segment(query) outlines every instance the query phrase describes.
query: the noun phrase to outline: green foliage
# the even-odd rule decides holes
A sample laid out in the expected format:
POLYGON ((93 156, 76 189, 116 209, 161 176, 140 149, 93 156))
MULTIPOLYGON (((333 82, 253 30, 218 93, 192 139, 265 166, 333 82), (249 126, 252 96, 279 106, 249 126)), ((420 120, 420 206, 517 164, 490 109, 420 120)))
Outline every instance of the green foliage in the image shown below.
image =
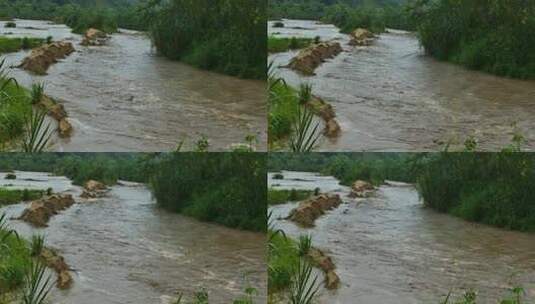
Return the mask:
POLYGON ((312 237, 309 235, 302 235, 299 237, 298 248, 298 253, 300 257, 303 257, 307 255, 311 248, 312 241, 312 237))
MULTIPOLYGON (((464 293, 459 299, 453 300, 450 292, 444 300, 439 303, 443 304, 477 304, 477 294, 474 290, 469 290, 464 293)), ((498 302, 501 304, 521 304, 523 303, 522 299, 524 294, 524 290, 520 287, 516 287, 510 290, 510 296, 507 297, 498 302)))
POLYGON ((318 277, 312 275, 312 270, 313 266, 308 260, 304 259, 300 259, 299 263, 294 268, 292 272, 292 278, 290 286, 290 304, 309 304, 313 303, 313 301, 320 287, 317 281, 318 277))
POLYGON ((22 189, 24 190, 16 189, 12 189, 0 188, 0 206, 5 205, 19 203, 23 201, 28 201, 35 200, 42 197, 44 194, 44 192, 40 190, 34 190, 22 189))
POLYGON ((267 198, 268 205, 284 204, 290 201, 301 201, 306 199, 312 195, 314 191, 304 190, 298 190, 294 189, 290 190, 284 190, 268 189, 267 198))
POLYGON ((20 38, 11 38, 0 36, 0 54, 5 53, 16 52, 22 49, 29 49, 34 48, 41 45, 45 42, 45 39, 37 38, 30 38, 26 37, 20 38))
POLYGON ((95 28, 107 33, 112 33, 117 31, 118 26, 115 14, 111 9, 89 9, 76 6, 68 6, 60 10, 61 15, 59 16, 60 20, 68 26, 72 28, 72 32, 82 34, 89 28, 95 28))
POLYGON ((53 133, 51 126, 51 124, 46 122, 46 118, 47 112, 43 110, 37 109, 33 109, 25 118, 25 131, 22 146, 23 151, 27 153, 36 153, 43 152, 48 144, 53 133))
POLYGON ((23 286, 25 281, 25 277, 30 260, 30 253, 24 242, 19 238, 15 231, 10 229, 7 224, 7 219, 5 215, 0 215, 0 294, 10 291, 23 286))
POLYGON ((34 83, 33 85, 32 83, 31 94, 31 101, 33 105, 35 105, 39 103, 43 97, 44 95, 44 84, 42 83, 34 83))
POLYGON ((149 29, 155 46, 161 54, 172 59, 176 59, 201 68, 221 72, 226 74, 248 78, 265 79, 266 75, 267 40, 266 15, 266 1, 262 0, 175 0, 171 1, 153 1, 146 11, 146 17, 149 22, 149 29))
POLYGON ((165 156, 159 164, 154 168, 150 183, 154 196, 161 207, 188 215, 204 221, 216 222, 231 227, 259 231, 266 231, 266 161, 263 154, 249 153, 173 153, 165 156))
POLYGON ((40 255, 44 247, 45 239, 46 238, 42 235, 32 235, 32 237, 30 243, 30 253, 32 257, 36 257, 40 255))
POLYGON ((442 0, 438 1, 420 1, 411 9, 414 18, 419 20, 418 30, 421 42, 427 53, 441 60, 445 60, 460 64, 472 69, 481 70, 498 75, 522 78, 535 78, 535 53, 531 51, 535 48, 535 38, 532 34, 535 30, 535 3, 531 1, 517 1, 513 2, 504 0, 463 1, 442 0))
POLYGON ((48 295, 53 287, 52 282, 52 277, 46 274, 46 266, 38 260, 36 261, 30 260, 27 268, 24 280, 24 285, 22 299, 22 304, 46 304, 46 300, 48 295))
POLYGON ((285 52, 289 50, 293 50, 305 48, 313 43, 318 43, 314 39, 308 38, 299 38, 293 37, 289 38, 285 38, 269 37, 268 40, 268 53, 274 53, 285 52))
POLYGON ((292 281, 292 276, 293 270, 300 260, 298 250, 295 242, 281 234, 275 232, 270 229, 268 232, 269 242, 269 247, 268 280, 268 284, 270 293, 286 290, 290 285, 292 281))

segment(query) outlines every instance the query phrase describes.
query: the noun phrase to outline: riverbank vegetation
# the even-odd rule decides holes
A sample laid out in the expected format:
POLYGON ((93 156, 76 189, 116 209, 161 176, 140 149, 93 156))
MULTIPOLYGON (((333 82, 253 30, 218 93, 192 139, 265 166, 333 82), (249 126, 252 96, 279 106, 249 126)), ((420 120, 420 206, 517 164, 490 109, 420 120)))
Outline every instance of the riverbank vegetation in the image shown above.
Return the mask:
POLYGON ((19 190, 21 189, 9 189, 0 187, 0 206, 18 203, 22 201, 29 201, 38 199, 45 195, 46 191, 41 190, 27 189, 19 190))
POLYGON ((457 1, 442 0, 438 1, 421 1, 414 8, 412 14, 419 20, 418 29, 420 40, 427 53, 439 59, 457 63, 472 69, 480 70, 498 75, 521 78, 535 78, 535 55, 532 51, 535 46, 535 38, 532 34, 535 30, 535 4, 531 1, 517 1, 513 3, 505 0, 467 1, 457 1))
POLYGON ((258 231, 266 231, 266 161, 263 154, 251 153, 177 153, 165 156, 162 161, 153 168, 150 180, 150 185, 157 202, 161 207, 206 221, 216 222, 230 227, 258 231))
POLYGON ((299 38, 295 37, 287 38, 280 38, 272 36, 268 38, 268 53, 274 53, 285 52, 291 50, 295 50, 305 48, 313 43, 319 43, 319 37, 315 39, 307 38, 299 38))
POLYGON ((26 37, 22 38, 13 38, 2 36, 0 36, 0 55, 4 53, 16 52, 22 49, 26 50, 34 48, 41 45, 47 41, 46 39, 36 38, 30 38, 26 37))
POLYGON ((156 1, 150 6, 147 14, 149 22, 149 30, 155 46, 160 53, 169 58, 179 60, 204 69, 212 70, 239 77, 259 79, 266 79, 267 22, 266 11, 267 2, 263 0, 218 0, 214 1, 202 0, 197 1, 181 0, 174 0, 169 2, 156 1))
POLYGON ((299 190, 295 189, 287 190, 269 189, 267 195, 267 201, 268 205, 273 205, 282 204, 286 203, 290 201, 301 201, 309 197, 314 194, 314 191, 304 190, 299 190))

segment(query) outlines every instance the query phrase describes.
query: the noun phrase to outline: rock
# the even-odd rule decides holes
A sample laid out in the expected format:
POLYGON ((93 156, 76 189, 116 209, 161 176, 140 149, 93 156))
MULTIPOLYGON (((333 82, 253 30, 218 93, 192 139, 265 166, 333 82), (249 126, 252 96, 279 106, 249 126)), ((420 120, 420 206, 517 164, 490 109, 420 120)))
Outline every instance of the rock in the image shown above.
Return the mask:
POLYGON ((51 195, 32 202, 28 208, 24 210, 19 219, 23 220, 37 227, 46 227, 49 220, 52 216, 65 209, 66 209, 74 204, 74 198, 70 195, 51 195))
POLYGON ((341 128, 337 121, 334 119, 332 119, 326 122, 324 132, 323 132, 326 137, 330 137, 331 138, 339 136, 341 131, 341 128))
POLYGON ((324 272, 325 276, 325 284, 326 288, 331 290, 339 287, 340 280, 338 276, 335 272, 335 266, 330 257, 329 257, 323 252, 315 248, 311 248, 307 255, 311 259, 313 264, 318 267, 324 272))
POLYGON ((102 197, 108 190, 107 186, 101 182, 93 180, 88 180, 84 185, 84 190, 80 197, 85 198, 95 198, 102 197))
POLYGON ((311 100, 306 105, 313 110, 315 114, 319 116, 323 119, 325 127, 324 126, 323 134, 328 137, 333 138, 339 136, 341 132, 341 127, 335 119, 336 115, 332 106, 324 101, 323 99, 313 96, 311 100))
POLYGON ((100 46, 105 45, 109 37, 106 33, 97 29, 91 28, 87 30, 81 43, 81 45, 86 46, 100 46))
POLYGON ((339 54, 342 50, 340 43, 336 42, 322 42, 317 44, 314 44, 300 51, 297 56, 292 59, 291 60, 288 66, 293 69, 302 73, 305 75, 314 75, 314 70, 322 63, 327 59, 332 58, 339 54))
POLYGON ((44 262, 46 266, 53 269, 57 273, 57 277, 56 286, 60 289, 66 289, 71 286, 73 281, 72 277, 69 272, 69 267, 66 263, 63 257, 53 250, 47 248, 43 248, 41 252, 40 257, 44 262))
POLYGON ((5 175, 5 179, 8 180, 15 180, 17 178, 15 174, 13 173, 8 173, 5 175))
POLYGON ((289 219, 305 227, 312 227, 316 219, 325 213, 325 211, 333 209, 339 206, 342 202, 339 195, 322 194, 311 198, 300 203, 298 207, 297 207, 290 212, 289 219))
POLYGON ((58 132, 60 137, 70 137, 70 136, 72 133, 73 128, 67 118, 64 118, 60 120, 58 126, 58 132))
POLYGON ((72 43, 68 42, 55 42, 43 45, 37 48, 33 49, 29 56, 23 59, 22 63, 18 67, 25 69, 39 75, 45 75, 48 68, 54 63, 56 63, 58 59, 62 59, 71 54, 74 50, 72 43))
POLYGON ((356 197, 360 198, 369 197, 375 191, 375 187, 370 183, 365 181, 360 180, 356 180, 353 184, 351 188, 351 192, 349 196, 352 197, 356 197))
POLYGON ((350 35, 351 39, 349 43, 351 45, 361 46, 365 46, 370 45, 373 40, 375 36, 373 33, 366 29, 360 28, 355 29, 350 35))

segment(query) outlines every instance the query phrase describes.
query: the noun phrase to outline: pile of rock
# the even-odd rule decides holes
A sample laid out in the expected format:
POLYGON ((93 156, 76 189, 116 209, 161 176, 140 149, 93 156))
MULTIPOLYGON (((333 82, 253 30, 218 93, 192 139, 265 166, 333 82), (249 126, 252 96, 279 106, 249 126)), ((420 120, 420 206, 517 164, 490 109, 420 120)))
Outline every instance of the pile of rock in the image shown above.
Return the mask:
POLYGON ((327 59, 332 58, 342 52, 342 48, 339 42, 322 42, 317 44, 314 44, 300 51, 296 57, 292 58, 288 66, 293 69, 302 73, 306 75, 314 75, 314 70, 322 63, 327 59))
POLYGON ((48 44, 43 45, 37 48, 33 49, 29 56, 23 59, 22 63, 18 67, 32 72, 39 75, 45 75, 50 65, 54 64, 60 59, 62 59, 69 55, 75 51, 72 43, 60 41, 61 42, 55 42, 48 44))
POLYGON ((54 118, 58 122, 58 126, 57 130, 60 137, 67 137, 71 136, 73 130, 72 126, 68 120, 66 112, 63 105, 56 102, 44 94, 38 104, 40 106, 46 110, 50 116, 54 118))
POLYGON ((341 128, 339 124, 336 119, 336 115, 332 106, 321 99, 315 96, 313 96, 311 101, 306 104, 313 110, 315 114, 321 117, 324 122, 324 128, 323 133, 326 137, 333 138, 339 136, 341 131, 341 128))
POLYGON ((57 274, 57 279, 56 284, 57 288, 62 289, 66 289, 71 286, 73 281, 72 277, 69 272, 70 268, 66 263, 63 257, 59 255, 56 251, 48 248, 43 248, 39 256, 43 261, 46 266, 53 269, 57 274))
POLYGON ((66 209, 73 205, 75 202, 72 196, 68 194, 64 195, 53 195, 45 197, 35 201, 31 202, 29 207, 23 211, 21 215, 18 219, 23 220, 37 227, 47 227, 48 222, 52 216, 57 214, 61 211, 66 209))
POLYGON ((105 195, 105 193, 109 191, 108 187, 104 184, 100 182, 93 180, 89 180, 84 184, 84 188, 83 192, 80 196, 80 197, 85 198, 96 198, 101 197, 105 195))
POLYGON ((330 290, 338 288, 340 281, 339 276, 335 272, 335 266, 330 257, 329 258, 326 254, 319 250, 312 247, 307 254, 312 261, 314 265, 320 268, 325 274, 325 287, 330 290))
POLYGON ((327 211, 335 208, 339 206, 342 202, 342 201, 339 195, 326 194, 322 194, 311 198, 300 203, 299 206, 292 210, 287 218, 305 227, 312 227, 316 219, 322 215, 327 211))
POLYGON ((87 30, 81 43, 81 45, 86 46, 102 46, 106 44, 109 39, 109 36, 104 32, 97 29, 91 28, 87 30))
POLYGON ((371 44, 375 38, 375 36, 373 33, 366 29, 360 28, 355 29, 350 35, 351 39, 349 43, 350 45, 361 46, 367 46, 371 44))
POLYGON ((375 191, 375 187, 370 183, 365 181, 360 180, 356 180, 353 184, 351 188, 351 192, 349 196, 355 198, 363 198, 371 196, 375 191))

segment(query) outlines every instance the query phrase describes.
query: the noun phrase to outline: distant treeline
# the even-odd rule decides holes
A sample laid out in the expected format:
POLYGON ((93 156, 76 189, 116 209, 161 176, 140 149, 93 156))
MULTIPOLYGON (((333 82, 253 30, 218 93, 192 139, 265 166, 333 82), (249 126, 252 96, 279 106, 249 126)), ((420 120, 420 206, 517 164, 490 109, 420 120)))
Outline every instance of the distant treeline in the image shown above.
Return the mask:
POLYGON ((275 0, 270 1, 269 18, 273 20, 282 18, 319 20, 333 24, 340 28, 344 32, 350 32, 357 28, 366 28, 376 32, 381 32, 388 28, 411 30, 415 29, 415 25, 409 13, 409 7, 404 3, 407 1, 386 0, 382 1, 378 0, 373 1, 359 0, 275 0))
POLYGON ((81 185, 90 178, 112 185, 119 179, 124 180, 148 183, 159 206, 168 210, 185 214, 204 221, 216 222, 230 227, 258 231, 266 231, 266 199, 267 195, 266 182, 266 155, 261 153, 57 153, 29 154, 25 153, 1 153, 0 158, 0 172, 13 170, 51 172, 69 177, 76 184, 81 185))
POLYGON ((466 1, 440 0, 438 1, 420 1, 414 8, 412 13, 419 21, 418 28, 421 42, 427 53, 439 59, 461 64, 469 68, 481 70, 499 75, 522 78, 535 78, 535 30, 535 0, 520 0, 516 1, 500 0, 466 1))

